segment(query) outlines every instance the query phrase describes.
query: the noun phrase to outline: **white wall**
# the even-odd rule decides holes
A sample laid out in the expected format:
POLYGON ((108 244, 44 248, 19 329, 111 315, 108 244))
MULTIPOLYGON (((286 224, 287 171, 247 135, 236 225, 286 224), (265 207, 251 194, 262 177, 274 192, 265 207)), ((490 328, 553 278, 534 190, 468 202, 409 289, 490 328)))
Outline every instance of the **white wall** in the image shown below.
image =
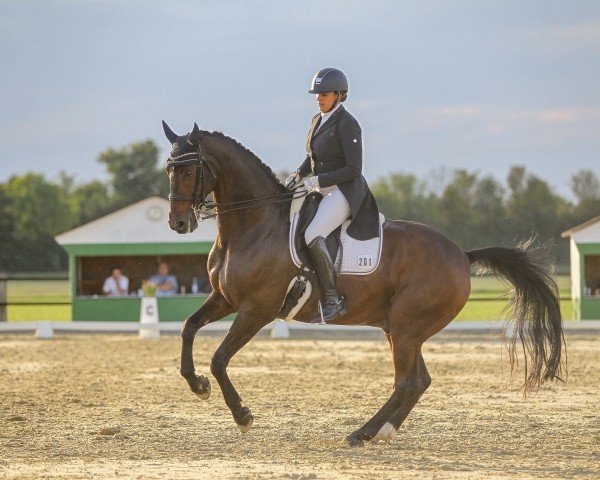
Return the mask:
POLYGON ((141 201, 57 236, 56 240, 60 245, 77 244, 145 243, 206 242, 213 242, 217 234, 217 225, 214 219, 202 221, 193 233, 179 235, 168 227, 169 202, 159 197, 151 197, 141 201))
POLYGON ((580 260, 580 255, 573 237, 571 237, 570 242, 570 256, 571 278, 571 295, 573 300, 581 298, 581 283, 580 260))

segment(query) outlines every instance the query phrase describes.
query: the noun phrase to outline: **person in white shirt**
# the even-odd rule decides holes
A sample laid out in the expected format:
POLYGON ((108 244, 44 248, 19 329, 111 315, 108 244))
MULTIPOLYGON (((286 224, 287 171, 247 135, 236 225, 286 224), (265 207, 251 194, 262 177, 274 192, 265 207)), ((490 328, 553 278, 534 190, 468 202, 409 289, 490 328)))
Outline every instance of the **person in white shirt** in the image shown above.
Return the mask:
POLYGON ((105 279, 103 287, 103 291, 104 295, 109 296, 117 297, 124 296, 128 295, 129 287, 129 281, 128 277, 124 276, 120 267, 116 266, 111 269, 111 275, 105 279))

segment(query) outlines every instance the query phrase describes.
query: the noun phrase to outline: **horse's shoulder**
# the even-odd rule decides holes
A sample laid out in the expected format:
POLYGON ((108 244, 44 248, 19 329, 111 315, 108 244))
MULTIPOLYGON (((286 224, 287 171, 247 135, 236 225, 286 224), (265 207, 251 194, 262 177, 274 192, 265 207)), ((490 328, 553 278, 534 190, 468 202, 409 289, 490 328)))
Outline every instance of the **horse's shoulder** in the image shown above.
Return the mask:
POLYGON ((220 243, 218 237, 213 244, 208 256, 208 265, 209 269, 211 268, 218 267, 222 264, 224 256, 224 246, 220 243))

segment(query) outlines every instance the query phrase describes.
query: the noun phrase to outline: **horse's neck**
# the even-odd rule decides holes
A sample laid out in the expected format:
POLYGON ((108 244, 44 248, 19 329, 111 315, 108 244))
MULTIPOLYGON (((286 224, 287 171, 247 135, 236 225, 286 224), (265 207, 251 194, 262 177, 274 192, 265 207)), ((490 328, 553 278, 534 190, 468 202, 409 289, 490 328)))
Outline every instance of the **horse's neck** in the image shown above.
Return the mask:
POLYGON ((262 226, 285 222, 286 218, 280 203, 241 209, 227 213, 223 213, 228 210, 246 206, 244 205, 218 206, 248 200, 259 200, 263 198, 279 195, 283 192, 281 188, 263 169, 255 158, 248 158, 249 154, 242 152, 237 153, 232 147, 228 148, 215 138, 211 143, 207 142, 206 151, 215 161, 212 167, 218 180, 213 193, 218 212, 217 221, 220 238, 234 241, 243 238, 245 233, 254 232, 262 226))

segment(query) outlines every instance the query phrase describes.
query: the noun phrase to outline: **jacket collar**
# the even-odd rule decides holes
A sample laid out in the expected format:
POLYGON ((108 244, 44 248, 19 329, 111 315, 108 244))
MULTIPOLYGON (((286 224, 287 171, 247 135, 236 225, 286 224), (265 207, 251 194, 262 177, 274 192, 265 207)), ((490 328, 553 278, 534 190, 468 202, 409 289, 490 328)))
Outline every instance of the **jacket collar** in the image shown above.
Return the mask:
POLYGON ((340 105, 338 109, 327 119, 326 124, 315 133, 314 132, 315 127, 317 122, 320 117, 320 114, 317 114, 314 118, 313 116, 313 121, 311 127, 311 138, 314 138, 327 129, 336 123, 339 119, 342 113, 345 109, 343 105, 340 105))
POLYGON ((318 113, 312 117, 311 125, 309 130, 309 134, 308 136, 309 140, 312 140, 314 132, 315 129, 320 118, 320 114, 318 113))

